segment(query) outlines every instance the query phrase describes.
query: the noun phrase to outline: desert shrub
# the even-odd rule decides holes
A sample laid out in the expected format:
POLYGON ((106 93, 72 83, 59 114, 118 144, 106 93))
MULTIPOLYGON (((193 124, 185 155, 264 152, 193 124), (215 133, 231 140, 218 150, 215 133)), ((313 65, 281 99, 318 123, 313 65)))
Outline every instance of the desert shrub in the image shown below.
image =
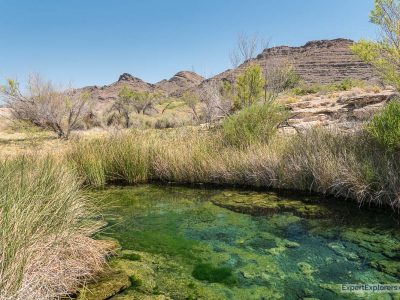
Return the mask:
POLYGON ((258 142, 267 142, 270 138, 277 130, 277 126, 287 118, 287 110, 282 106, 273 103, 271 104, 256 104, 246 108, 231 116, 225 119, 223 123, 222 128, 225 140, 228 144, 236 146, 246 146, 258 142))
POLYGON ((366 128, 368 133, 380 144, 385 147, 389 151, 394 151, 400 148, 400 100, 394 100, 386 104, 382 111, 378 114, 376 114, 368 124, 366 128))
POLYGON ((93 232, 95 225, 87 221, 91 216, 90 207, 80 191, 80 182, 74 173, 61 163, 49 157, 38 159, 23 157, 0 163, 0 229, 0 299, 54 299, 75 289, 84 281, 90 279, 102 269, 104 261, 104 254, 98 242, 87 237, 93 232))
POLYGON ((299 86, 292 89, 292 92, 294 95, 301 96, 312 94, 314 94, 318 92, 320 90, 318 86, 314 85, 311 85, 307 86, 299 86))
POLYGON ((176 120, 168 118, 161 118, 163 119, 159 119, 155 122, 154 127, 156 129, 174 128, 175 126, 176 128, 177 124, 176 120))
POLYGON ((349 78, 343 80, 342 81, 335 84, 333 84, 332 88, 336 91, 346 91, 350 90, 355 87, 362 87, 364 86, 364 82, 362 81, 349 78))
POLYGON ((336 83, 322 85, 320 84, 305 85, 303 84, 293 88, 291 91, 294 95, 303 96, 311 94, 322 93, 337 92, 344 91, 348 91, 356 87, 364 87, 365 85, 364 81, 348 78, 336 83))

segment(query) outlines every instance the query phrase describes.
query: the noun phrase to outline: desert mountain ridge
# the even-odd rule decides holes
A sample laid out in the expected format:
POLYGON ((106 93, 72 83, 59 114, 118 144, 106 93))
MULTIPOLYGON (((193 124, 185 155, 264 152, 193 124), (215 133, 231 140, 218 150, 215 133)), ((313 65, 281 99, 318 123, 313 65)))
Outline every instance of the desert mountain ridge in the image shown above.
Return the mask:
POLYGON ((81 90, 89 92, 95 100, 115 100, 117 97, 121 89, 126 86, 135 91, 143 92, 146 91, 152 92, 157 91, 161 92, 169 96, 179 96, 186 90, 197 86, 206 79, 192 71, 180 71, 168 80, 164 79, 154 84, 146 82, 128 73, 123 73, 116 82, 109 85, 100 86, 90 86, 79 89, 81 90))
MULTIPOLYGON (((371 66, 363 62, 356 57, 349 47, 355 42, 349 39, 340 38, 331 40, 319 40, 307 42, 305 45, 297 47, 285 46, 279 46, 264 49, 257 57, 252 60, 260 65, 264 71, 274 64, 288 62, 292 64, 295 70, 306 84, 327 84, 341 81, 348 78, 374 82, 379 81, 371 66)), ((118 81, 111 84, 100 87, 96 86, 90 86, 80 89, 90 92, 95 100, 115 100, 120 90, 125 86, 137 91, 160 91, 169 96, 178 96, 187 90, 195 90, 202 87, 202 85, 210 81, 219 80, 217 81, 226 80, 233 82, 237 75, 241 73, 248 63, 244 63, 236 68, 227 70, 213 77, 207 79, 191 71, 180 71, 168 80, 164 79, 154 84, 148 83, 128 73, 120 75, 118 81)))

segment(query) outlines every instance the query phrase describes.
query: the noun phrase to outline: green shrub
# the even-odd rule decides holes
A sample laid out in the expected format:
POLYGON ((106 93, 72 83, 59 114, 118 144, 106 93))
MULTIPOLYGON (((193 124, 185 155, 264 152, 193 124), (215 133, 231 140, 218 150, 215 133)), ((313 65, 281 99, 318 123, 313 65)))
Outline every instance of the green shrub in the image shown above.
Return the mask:
POLYGON ((355 87, 364 87, 366 84, 362 81, 349 78, 348 78, 339 82, 330 84, 322 85, 317 84, 307 85, 303 85, 295 87, 291 90, 294 95, 301 96, 318 93, 319 92, 333 92, 348 91, 355 87))
POLYGON ((332 89, 333 87, 334 91, 346 91, 350 90, 354 87, 364 87, 364 85, 365 85, 363 81, 347 78, 340 82, 339 83, 333 84, 332 89))
POLYGON ((277 130, 277 126, 287 118, 287 112, 284 107, 277 104, 256 104, 242 110, 235 114, 225 119, 223 126, 223 132, 225 140, 228 144, 236 146, 247 146, 253 143, 260 142, 267 142, 270 138, 277 130))
POLYGON ((393 100, 388 103, 380 113, 374 116, 367 126, 367 131, 377 142, 383 146, 389 151, 394 151, 400 149, 400 100, 393 100))
POLYGON ((318 86, 314 85, 309 85, 311 86, 301 86, 293 88, 292 91, 293 94, 298 96, 302 96, 306 95, 313 94, 317 93, 320 89, 318 86))

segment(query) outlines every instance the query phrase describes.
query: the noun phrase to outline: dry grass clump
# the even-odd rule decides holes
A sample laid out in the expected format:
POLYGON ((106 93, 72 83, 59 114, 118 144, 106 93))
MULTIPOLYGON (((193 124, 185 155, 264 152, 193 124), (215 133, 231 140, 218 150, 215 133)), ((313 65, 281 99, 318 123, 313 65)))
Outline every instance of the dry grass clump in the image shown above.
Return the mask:
POLYGON ((80 184, 75 175, 65 165, 49 157, 38 159, 22 157, 0 163, 0 226, 0 299, 51 299, 74 290, 85 280, 91 278, 101 271, 104 266, 104 252, 97 242, 89 238, 95 228, 95 224, 88 221, 91 215, 87 200, 79 192, 80 184))

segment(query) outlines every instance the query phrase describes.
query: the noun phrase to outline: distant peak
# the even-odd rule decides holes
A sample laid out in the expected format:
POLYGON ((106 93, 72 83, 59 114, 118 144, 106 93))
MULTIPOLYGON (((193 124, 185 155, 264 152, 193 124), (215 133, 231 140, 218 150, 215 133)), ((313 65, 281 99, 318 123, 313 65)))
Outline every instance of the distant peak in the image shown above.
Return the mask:
POLYGON ((181 71, 177 73, 169 80, 179 79, 177 78, 183 78, 192 81, 203 81, 204 79, 203 77, 194 72, 190 71, 181 71))
POLYGON ((122 73, 124 74, 120 75, 118 81, 142 81, 142 80, 136 77, 135 77, 128 73, 122 73))

